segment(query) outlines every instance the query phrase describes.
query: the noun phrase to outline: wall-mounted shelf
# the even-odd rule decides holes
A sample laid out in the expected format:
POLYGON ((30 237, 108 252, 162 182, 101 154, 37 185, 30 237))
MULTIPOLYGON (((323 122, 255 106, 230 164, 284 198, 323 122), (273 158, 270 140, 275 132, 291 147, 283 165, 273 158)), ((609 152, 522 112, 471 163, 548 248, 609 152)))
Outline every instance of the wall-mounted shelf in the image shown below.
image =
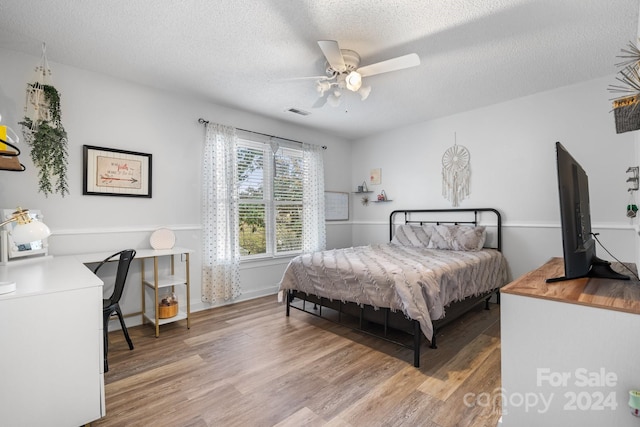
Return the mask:
POLYGON ((356 194, 364 194, 373 193, 373 191, 357 191, 352 193, 356 194))
POLYGON ((639 169, 640 169, 637 165, 636 167, 629 167, 626 172, 627 173, 632 173, 633 175, 634 176, 628 178, 625 182, 631 183, 631 187, 627 189, 630 192, 634 191, 638 191, 639 187, 639 169))
POLYGON ((381 190, 380 194, 377 196, 376 200, 372 200, 372 202, 376 203, 380 203, 391 202, 392 200, 388 198, 386 193, 385 190, 381 190))

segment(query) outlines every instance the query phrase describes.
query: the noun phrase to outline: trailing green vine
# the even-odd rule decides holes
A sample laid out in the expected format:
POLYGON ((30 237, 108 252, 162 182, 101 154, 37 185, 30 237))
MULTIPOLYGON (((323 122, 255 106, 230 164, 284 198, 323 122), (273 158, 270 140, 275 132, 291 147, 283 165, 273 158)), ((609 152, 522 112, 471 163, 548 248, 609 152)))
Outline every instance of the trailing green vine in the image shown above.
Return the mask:
POLYGON ((33 89, 42 89, 45 103, 49 111, 48 120, 41 119, 34 123, 31 118, 25 117, 21 123, 24 137, 31 148, 31 158, 34 164, 39 170, 39 191, 47 195, 57 193, 62 195, 69 194, 67 179, 67 159, 68 155, 67 146, 67 134, 61 122, 60 96, 55 87, 38 83, 28 84, 33 89))

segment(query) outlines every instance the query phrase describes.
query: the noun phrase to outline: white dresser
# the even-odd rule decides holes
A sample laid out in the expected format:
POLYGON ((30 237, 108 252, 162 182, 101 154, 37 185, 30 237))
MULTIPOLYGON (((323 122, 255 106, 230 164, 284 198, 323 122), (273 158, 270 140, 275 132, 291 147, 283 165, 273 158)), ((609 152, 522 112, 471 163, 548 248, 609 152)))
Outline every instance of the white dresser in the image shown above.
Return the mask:
MULTIPOLYGON (((502 427, 536 427, 595 426, 638 427, 640 420, 632 415, 628 405, 629 391, 640 389, 640 372, 638 336, 640 329, 640 282, 634 279, 629 281, 595 278, 581 278, 547 284, 545 279, 564 276, 563 258, 553 258, 541 267, 528 273, 501 289, 501 319, 502 389, 482 391, 491 393, 492 402, 500 401, 502 405, 502 427)), ((617 271, 625 273, 616 263, 617 271)))
POLYGON ((78 426, 97 420, 105 415, 103 364, 102 299, 103 282, 73 256, 60 256, 12 263, 8 266, 0 266, 0 281, 15 281, 17 290, 12 293, 0 295, 0 424, 10 426, 78 426))

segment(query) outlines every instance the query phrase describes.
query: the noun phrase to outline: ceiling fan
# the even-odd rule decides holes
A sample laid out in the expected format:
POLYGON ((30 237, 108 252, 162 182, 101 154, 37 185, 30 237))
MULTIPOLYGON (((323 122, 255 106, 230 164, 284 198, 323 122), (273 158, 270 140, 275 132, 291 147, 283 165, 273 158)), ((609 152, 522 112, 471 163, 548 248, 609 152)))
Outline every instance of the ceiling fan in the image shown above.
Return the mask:
POLYGON ((322 76, 316 82, 316 88, 318 92, 319 98, 313 106, 314 108, 321 107, 327 102, 332 106, 339 106, 342 98, 342 91, 346 89, 359 94, 364 101, 372 90, 370 86, 363 85, 362 78, 388 72, 395 71, 420 65, 420 57, 414 53, 401 56, 376 63, 360 67, 360 57, 358 53, 352 50, 340 49, 337 41, 329 40, 320 40, 318 44, 327 61, 326 77, 322 76))

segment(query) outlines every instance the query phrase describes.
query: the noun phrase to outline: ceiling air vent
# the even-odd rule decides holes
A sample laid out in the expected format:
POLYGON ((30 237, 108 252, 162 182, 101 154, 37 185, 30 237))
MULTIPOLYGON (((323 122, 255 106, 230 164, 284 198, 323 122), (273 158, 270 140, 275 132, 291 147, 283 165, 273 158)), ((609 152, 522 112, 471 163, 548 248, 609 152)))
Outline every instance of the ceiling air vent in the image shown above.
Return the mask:
POLYGON ((295 108, 291 108, 286 111, 303 116, 307 116, 311 114, 310 112, 302 110, 295 108))

